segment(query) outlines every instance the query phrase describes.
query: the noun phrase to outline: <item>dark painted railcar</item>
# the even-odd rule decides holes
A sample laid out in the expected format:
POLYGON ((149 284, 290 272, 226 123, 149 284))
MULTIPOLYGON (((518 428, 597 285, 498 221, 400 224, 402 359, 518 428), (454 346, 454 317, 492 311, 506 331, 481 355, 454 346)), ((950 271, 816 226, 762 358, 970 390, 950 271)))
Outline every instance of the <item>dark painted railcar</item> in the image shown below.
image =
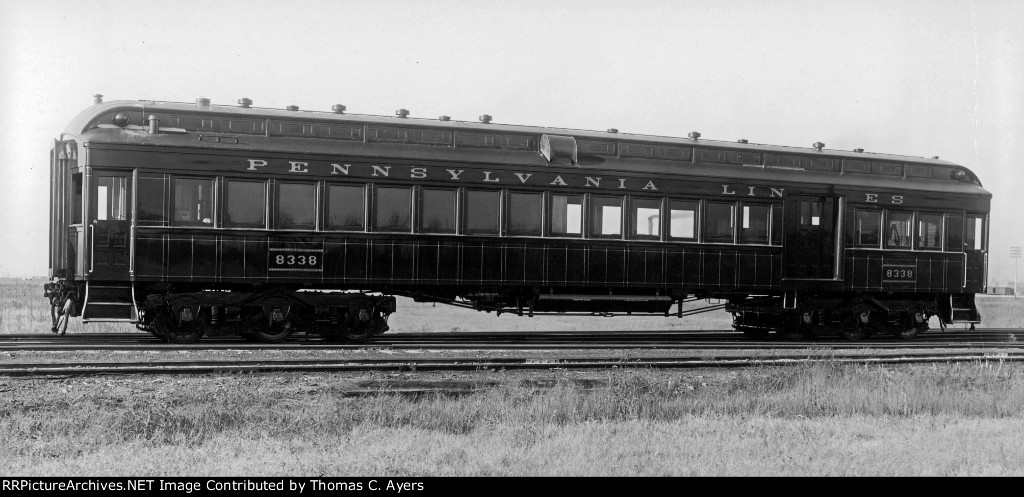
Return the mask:
POLYGON ((925 330, 932 315, 944 324, 980 321, 973 295, 984 290, 990 195, 968 168, 943 160, 825 149, 819 142, 809 149, 701 139, 698 132, 679 138, 494 124, 488 115, 476 122, 412 119, 402 109, 393 117, 350 115, 337 105, 333 113, 253 108, 247 98, 236 106, 217 106, 199 98, 195 104, 144 101, 99 103, 81 113, 54 144, 51 160, 50 282, 45 287, 54 309, 55 332, 71 318, 127 321, 175 343, 191 342, 205 335, 237 334, 259 341, 278 342, 297 329, 360 341, 386 330, 396 295, 523 315, 546 313, 681 315, 686 299, 726 299, 736 327, 750 334, 841 334, 853 340, 870 333, 891 333, 908 338, 925 330))

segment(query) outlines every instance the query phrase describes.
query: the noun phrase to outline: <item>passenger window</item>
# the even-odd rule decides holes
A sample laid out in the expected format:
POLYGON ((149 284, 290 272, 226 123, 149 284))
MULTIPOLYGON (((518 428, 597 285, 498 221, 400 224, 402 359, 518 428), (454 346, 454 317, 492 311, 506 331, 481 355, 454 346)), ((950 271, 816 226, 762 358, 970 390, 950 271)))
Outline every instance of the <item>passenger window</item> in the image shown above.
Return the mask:
POLYGON ((549 218, 550 226, 550 234, 553 236, 580 236, 582 233, 582 195, 561 195, 555 194, 551 196, 551 206, 549 218))
POLYGON ((213 179, 197 179, 175 178, 172 183, 173 207, 172 225, 179 226, 213 226, 212 214, 213 204, 213 179))
POLYGON ((676 239, 685 239, 694 240, 696 236, 695 230, 696 222, 697 202, 693 201, 681 201, 673 200, 669 202, 670 218, 670 237, 676 239))
POLYGON ((317 184, 313 183, 287 183, 283 182, 277 184, 276 219, 276 227, 280 229, 302 229, 311 230, 315 229, 316 197, 317 184))
POLYGON ((733 203, 728 203, 708 202, 705 220, 705 243, 732 243, 734 239, 734 225, 736 205, 733 203))
POLYGON ((365 208, 364 203, 365 187, 361 186, 339 185, 327 185, 327 230, 364 231, 364 218, 365 208))
POLYGON ((969 216, 966 218, 965 241, 965 248, 968 250, 982 250, 983 246, 983 218, 975 216, 969 216))
POLYGON ((225 225, 231 227, 266 228, 266 183, 262 182, 235 180, 227 180, 225 190, 226 201, 225 218, 225 225))
POLYGON ((420 231, 426 233, 440 233, 451 234, 455 233, 456 190, 423 189, 422 193, 420 231))
POLYGON ((917 235, 918 239, 917 248, 927 250, 937 250, 941 249, 942 234, 941 232, 942 216, 937 214, 918 214, 918 226, 917 235))
POLYGON ((411 203, 412 188, 378 187, 376 191, 375 202, 375 217, 374 230, 379 231, 404 232, 411 231, 411 203))
POLYGON ((621 238, 622 232, 622 209, 623 197, 614 197, 592 196, 590 200, 590 232, 592 236, 599 237, 621 238))
POLYGON ((946 238, 946 250, 954 252, 962 252, 964 248, 964 242, 963 231, 964 225, 962 216, 955 214, 948 214, 946 217, 946 224, 945 228, 946 238))
POLYGON ((881 211, 873 211, 857 210, 855 213, 855 230, 856 234, 855 243, 856 246, 877 248, 880 242, 881 220, 881 211))
POLYGON ((631 235, 632 238, 645 239, 658 239, 660 235, 660 231, 661 217, 660 213, 661 199, 643 199, 637 198, 630 201, 631 210, 630 219, 633 224, 631 235))
POLYGON ((770 223, 771 205, 748 205, 744 204, 742 207, 742 217, 740 227, 740 243, 745 244, 760 244, 767 245, 769 236, 768 229, 770 223))
POLYGON ((539 236, 541 233, 541 211, 542 195, 538 193, 515 193, 509 192, 509 234, 523 236, 539 236))
POLYGON ((465 231, 470 234, 488 234, 493 235, 499 233, 500 197, 500 191, 484 191, 466 190, 465 231))
POLYGON ((165 189, 164 175, 152 176, 140 174, 138 178, 137 187, 137 217, 140 224, 153 225, 159 225, 163 224, 165 215, 164 211, 165 189))
POLYGON ((887 225, 885 233, 885 248, 908 249, 911 247, 911 239, 912 235, 911 226, 912 214, 900 212, 887 212, 887 225))
POLYGON ((783 230, 783 208, 782 204, 772 204, 772 213, 771 244, 782 246, 783 230))

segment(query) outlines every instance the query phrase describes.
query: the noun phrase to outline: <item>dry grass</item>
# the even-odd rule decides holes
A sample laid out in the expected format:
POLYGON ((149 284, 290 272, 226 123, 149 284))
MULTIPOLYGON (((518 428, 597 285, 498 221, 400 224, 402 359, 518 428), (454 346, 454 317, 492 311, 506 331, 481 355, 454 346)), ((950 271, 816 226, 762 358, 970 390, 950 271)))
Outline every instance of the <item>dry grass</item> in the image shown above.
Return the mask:
POLYGON ((1024 426, 1024 368, 998 363, 898 368, 826 365, 756 369, 737 372, 687 372, 617 371, 602 374, 597 388, 568 373, 543 373, 554 387, 540 390, 508 372, 495 388, 466 395, 345 395, 341 375, 116 379, 112 380, 0 381, 0 451, 8 455, 0 464, 0 474, 260 474, 541 475, 827 474, 831 475, 1024 474, 1024 446, 1018 443, 1024 426))

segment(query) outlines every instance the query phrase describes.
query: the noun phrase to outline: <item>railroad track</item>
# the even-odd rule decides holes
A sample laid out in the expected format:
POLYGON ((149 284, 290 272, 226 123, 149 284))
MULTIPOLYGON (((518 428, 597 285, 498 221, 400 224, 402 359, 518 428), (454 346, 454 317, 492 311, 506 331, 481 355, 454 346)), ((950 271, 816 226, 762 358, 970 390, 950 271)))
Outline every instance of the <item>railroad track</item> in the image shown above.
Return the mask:
POLYGON ((997 346, 1007 348, 1024 348, 1024 329, 989 329, 976 331, 938 331, 910 340, 901 340, 891 337, 874 337, 857 341, 847 341, 840 338, 798 341, 788 341, 775 337, 759 340, 749 339, 738 332, 721 330, 701 331, 619 331, 597 332, 486 332, 392 333, 383 335, 366 344, 339 343, 312 336, 298 335, 280 344, 262 344, 247 342, 238 338, 206 338, 195 344, 185 345, 167 344, 147 333, 51 335, 47 334, 0 335, 0 350, 15 351, 123 350, 293 349, 298 350, 387 348, 400 349, 435 348, 456 350, 463 349, 704 349, 712 348, 733 349, 805 349, 809 347, 827 347, 833 349, 857 349, 966 348, 984 346, 997 346))
POLYGON ((894 364, 996 361, 1001 362, 1024 362, 1024 352, 954 352, 940 353, 923 351, 916 353, 857 355, 830 354, 826 355, 803 354, 767 357, 743 356, 714 357, 698 356, 646 357, 507 358, 478 358, 474 357, 435 359, 420 358, 386 359, 289 360, 283 359, 251 361, 247 360, 163 361, 87 362, 70 365, 63 363, 0 363, 0 376, 77 376, 143 374, 205 374, 291 372, 456 371, 546 369, 571 369, 648 368, 652 369, 731 368, 792 365, 822 362, 853 364, 894 364))

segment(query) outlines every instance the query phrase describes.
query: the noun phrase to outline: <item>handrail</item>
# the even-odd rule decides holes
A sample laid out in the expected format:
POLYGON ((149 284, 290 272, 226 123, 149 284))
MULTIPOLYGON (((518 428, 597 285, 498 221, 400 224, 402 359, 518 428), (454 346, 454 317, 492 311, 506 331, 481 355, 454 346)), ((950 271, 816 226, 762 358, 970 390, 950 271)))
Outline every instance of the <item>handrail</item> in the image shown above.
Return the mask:
POLYGON ((93 224, 89 224, 89 240, 88 247, 90 251, 90 268, 89 272, 91 273, 94 271, 95 263, 95 253, 96 249, 95 244, 95 235, 94 231, 95 225, 93 224))

